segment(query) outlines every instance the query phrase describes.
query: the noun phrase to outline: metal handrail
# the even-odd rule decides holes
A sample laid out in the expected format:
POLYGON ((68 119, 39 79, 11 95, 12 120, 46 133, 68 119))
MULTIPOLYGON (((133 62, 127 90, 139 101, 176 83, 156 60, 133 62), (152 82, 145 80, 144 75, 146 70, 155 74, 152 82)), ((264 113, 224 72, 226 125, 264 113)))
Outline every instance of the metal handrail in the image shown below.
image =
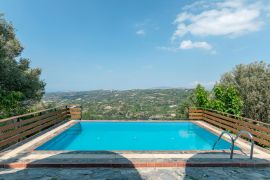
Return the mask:
POLYGON ((231 148, 230 159, 234 158, 233 157, 233 153, 234 143, 234 139, 231 134, 227 131, 223 131, 220 135, 219 137, 214 144, 212 150, 214 150, 216 145, 221 139, 221 137, 225 134, 226 134, 230 137, 232 145, 231 144, 230 150, 231 148))
POLYGON ((253 154, 254 144, 254 140, 252 135, 249 131, 245 130, 240 130, 235 138, 233 138, 233 136, 227 131, 223 131, 220 135, 216 142, 214 144, 212 150, 214 150, 216 145, 220 140, 223 135, 225 134, 229 135, 229 136, 231 140, 231 144, 232 144, 230 148, 231 152, 230 155, 230 159, 232 159, 233 158, 234 148, 235 141, 244 133, 248 135, 250 139, 252 144, 251 145, 250 155, 250 159, 253 159, 253 154))
MULTIPOLYGON (((252 135, 249 131, 245 130, 240 130, 242 131, 239 131, 235 139, 234 138, 234 142, 244 133, 248 135, 251 141, 251 146, 250 155, 250 159, 253 159, 253 154, 254 144, 254 140, 252 135)), ((233 147, 232 152, 234 149, 234 145, 233 143, 233 147)))

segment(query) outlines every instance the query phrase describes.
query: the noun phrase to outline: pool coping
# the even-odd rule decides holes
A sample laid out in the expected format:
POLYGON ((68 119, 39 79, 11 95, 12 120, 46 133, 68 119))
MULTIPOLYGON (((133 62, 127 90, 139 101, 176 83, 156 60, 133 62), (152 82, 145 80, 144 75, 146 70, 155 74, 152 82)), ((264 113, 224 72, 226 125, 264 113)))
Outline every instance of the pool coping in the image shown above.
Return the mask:
MULTIPOLYGON (((0 163, 0 167, 5 168, 53 167, 230 167, 270 167, 270 155, 268 151, 255 145, 254 152, 254 156, 257 160, 256 161, 248 160, 249 146, 245 140, 241 139, 235 144, 239 147, 244 149, 243 151, 235 150, 235 157, 237 158, 232 161, 228 161, 229 157, 229 150, 189 150, 185 151, 181 150, 149 151, 102 151, 56 151, 34 150, 37 147, 79 122, 148 122, 192 122, 204 128, 218 136, 222 130, 202 121, 181 120, 181 121, 172 120, 168 121, 163 120, 161 121, 151 120, 153 121, 145 120, 130 120, 126 121, 120 120, 70 120, 51 128, 28 141, 23 142, 16 146, 1 154, 0 163), (106 158, 101 158, 112 153, 120 155, 131 161, 128 162, 119 162, 114 159, 110 159, 110 162, 105 162, 106 158), (60 157, 62 156, 62 160, 49 162, 35 162, 35 157, 44 157, 46 158, 54 156, 60 157), (34 161, 27 162, 30 159, 14 161, 8 161, 19 154, 34 158, 34 161), (94 159, 104 160, 100 162, 83 162, 77 159, 81 156, 94 159), (188 162, 188 158, 199 154, 203 154, 203 157, 196 157, 201 160, 197 162, 188 162), (67 157, 70 159, 74 158, 75 162, 62 162, 67 157), (66 154, 66 157, 62 155, 66 154)), ((224 136, 224 140, 228 141, 230 137, 224 136)))
MULTIPOLYGON (((209 127, 206 122, 204 125, 203 123, 199 121, 181 120, 183 121, 167 120, 139 120, 130 120, 126 121, 120 120, 76 120, 78 121, 74 121, 67 126, 63 128, 55 133, 49 136, 45 139, 37 143, 36 143, 27 150, 28 152, 31 151, 36 151, 40 152, 47 151, 55 151, 59 152, 63 150, 35 150, 37 148, 48 141, 70 128, 76 124, 80 122, 131 122, 149 122, 153 123, 168 122, 187 122, 195 124, 202 128, 207 130, 208 131, 209 131, 217 136, 219 136, 220 132, 219 134, 217 133, 218 129, 213 129, 213 127, 209 127)), ((221 151, 225 152, 229 152, 229 150, 111 150, 111 152, 124 153, 122 152, 129 153, 139 153, 152 152, 171 153, 194 152, 192 153, 199 152, 213 152, 213 151, 217 152, 221 152, 221 151)), ((241 145, 241 143, 237 142, 234 144, 237 146, 242 146, 241 152, 246 152, 247 153, 249 151, 247 147, 241 145)), ((230 143, 230 138, 226 135, 221 138, 229 143, 230 143)), ((99 153, 101 152, 105 152, 107 151, 103 151, 91 150, 87 152, 99 153)), ((64 150, 62 151, 65 152, 71 152, 74 150, 64 150)), ((85 152, 85 149, 84 151, 81 152, 85 152)))
MULTIPOLYGON (((30 143, 33 144, 23 152, 41 152, 39 153, 46 152, 74 152, 74 150, 37 150, 35 149, 70 128, 76 124, 80 122, 152 122, 156 123, 161 122, 190 122, 200 126, 200 127, 209 131, 217 136, 219 136, 219 129, 209 124, 202 121, 184 120, 179 121, 173 120, 126 120, 128 121, 120 120, 72 120, 64 123, 59 127, 61 128, 56 130, 58 131, 51 133, 48 131, 40 134, 42 135, 46 133, 49 133, 49 135, 43 135, 46 136, 46 137, 39 141, 34 143, 30 143)), ((187 153, 210 152, 229 152, 229 150, 112 150, 109 152, 124 153, 142 153, 149 152, 154 153, 152 152, 167 153, 187 153)), ((242 141, 245 143, 248 142, 241 139, 240 141, 235 143, 235 145, 241 147, 241 152, 244 153, 248 153, 249 151, 249 147, 245 146, 245 144, 238 143, 242 141)), ((107 151, 104 151, 91 150, 89 151, 79 151, 83 153, 84 152, 103 153, 107 151)), ((230 143, 230 139, 228 135, 225 134, 222 138, 224 140, 230 143)), ((236 152, 240 150, 234 150, 236 152)), ((20 145, 24 143, 19 143, 20 145)))

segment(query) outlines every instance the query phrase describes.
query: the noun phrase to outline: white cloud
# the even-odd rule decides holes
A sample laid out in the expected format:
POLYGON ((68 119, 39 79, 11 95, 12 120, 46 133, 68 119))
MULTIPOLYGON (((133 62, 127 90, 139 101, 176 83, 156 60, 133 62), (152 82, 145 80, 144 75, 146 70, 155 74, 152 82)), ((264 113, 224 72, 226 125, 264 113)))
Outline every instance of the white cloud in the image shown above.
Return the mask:
POLYGON ((160 28, 155 19, 145 18, 147 19, 145 19, 140 22, 138 22, 133 25, 135 29, 135 33, 139 36, 143 36, 148 35, 155 31, 159 31, 160 28))
POLYGON ((140 29, 136 31, 136 34, 140 36, 142 36, 146 34, 145 30, 141 29, 140 29))
POLYGON ((208 1, 206 2, 203 0, 199 1, 195 1, 194 3, 190 4, 187 5, 182 8, 184 10, 189 10, 189 11, 193 9, 205 9, 211 7, 214 2, 208 1))
POLYGON ((178 47, 170 47, 162 46, 158 46, 157 49, 166 51, 175 52, 182 50, 195 49, 197 49, 210 50, 211 54, 215 54, 216 53, 215 50, 213 50, 211 45, 208 43, 204 41, 193 42, 190 40, 185 40, 183 41, 182 41, 178 47))
POLYGON ((177 27, 175 31, 172 36, 172 40, 183 37, 184 35, 189 34, 197 36, 228 36, 233 37, 260 30, 263 24, 262 15, 264 12, 263 4, 261 1, 257 1, 250 3, 250 1, 244 0, 227 0, 223 1, 217 1, 213 3, 209 3, 209 1, 200 1, 185 7, 183 12, 178 15, 174 22, 177 27), (191 10, 197 6, 200 6, 199 11, 195 12, 191 10))
POLYGON ((190 40, 185 40, 183 41, 182 41, 179 48, 184 50, 196 48, 200 49, 211 50, 212 48, 212 47, 209 43, 205 42, 193 42, 190 40))

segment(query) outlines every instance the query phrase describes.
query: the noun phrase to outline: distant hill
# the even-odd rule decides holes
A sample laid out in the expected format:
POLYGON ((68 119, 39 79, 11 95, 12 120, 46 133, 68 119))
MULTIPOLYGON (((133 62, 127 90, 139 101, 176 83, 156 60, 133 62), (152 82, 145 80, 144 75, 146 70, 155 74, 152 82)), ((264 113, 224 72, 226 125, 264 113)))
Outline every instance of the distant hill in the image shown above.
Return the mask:
POLYGON ((46 104, 62 105, 72 103, 81 104, 83 107, 83 119, 176 119, 176 111, 180 104, 188 97, 192 90, 188 89, 179 89, 147 89, 143 90, 141 89, 118 91, 120 90, 99 90, 76 92, 65 92, 47 93, 42 101, 46 104))

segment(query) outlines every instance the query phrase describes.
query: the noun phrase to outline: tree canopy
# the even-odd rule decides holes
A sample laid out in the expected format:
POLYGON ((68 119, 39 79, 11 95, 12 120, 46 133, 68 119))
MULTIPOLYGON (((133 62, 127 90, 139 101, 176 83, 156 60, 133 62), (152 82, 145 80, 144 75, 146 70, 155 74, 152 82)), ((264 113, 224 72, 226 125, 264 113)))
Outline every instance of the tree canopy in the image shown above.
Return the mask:
POLYGON ((225 86, 221 84, 216 84, 212 90, 210 91, 206 90, 202 85, 198 84, 191 95, 180 105, 177 111, 177 114, 179 118, 187 117, 188 112, 188 108, 192 107, 196 107, 215 110, 232 114, 237 115, 241 115, 242 105, 243 107, 243 102, 237 89, 233 86, 225 86))
POLYGON ((241 64, 236 66, 233 70, 224 74, 221 79, 220 83, 225 86, 234 86, 239 93, 244 103, 243 110, 243 114, 247 117, 258 120, 263 121, 269 121, 270 109, 270 65, 265 63, 261 61, 262 62, 256 62, 249 64, 245 65, 241 64))
POLYGON ((259 62, 254 62, 246 65, 242 64, 236 66, 233 70, 226 73, 222 76, 220 81, 214 87, 211 91, 207 91, 203 86, 199 85, 195 88, 193 93, 191 97, 184 103, 180 106, 179 111, 181 113, 187 113, 187 108, 192 106, 206 108, 237 115, 241 115, 249 118, 261 121, 268 122, 270 121, 270 65, 261 61, 259 62))
POLYGON ((21 57, 21 55, 23 48, 21 44, 17 38, 16 39, 15 31, 11 23, 7 22, 2 14, 0 14, 0 117, 4 117, 24 112, 27 108, 35 103, 41 99, 44 93, 45 83, 41 79, 40 81, 41 69, 37 68, 30 68, 30 60, 26 58, 21 57))
POLYGON ((238 115, 240 116, 243 103, 237 90, 234 86, 225 86, 220 84, 216 84, 213 89, 209 92, 202 86, 198 85, 194 91, 192 98, 193 104, 197 107, 205 108, 219 111, 233 114, 238 115))

